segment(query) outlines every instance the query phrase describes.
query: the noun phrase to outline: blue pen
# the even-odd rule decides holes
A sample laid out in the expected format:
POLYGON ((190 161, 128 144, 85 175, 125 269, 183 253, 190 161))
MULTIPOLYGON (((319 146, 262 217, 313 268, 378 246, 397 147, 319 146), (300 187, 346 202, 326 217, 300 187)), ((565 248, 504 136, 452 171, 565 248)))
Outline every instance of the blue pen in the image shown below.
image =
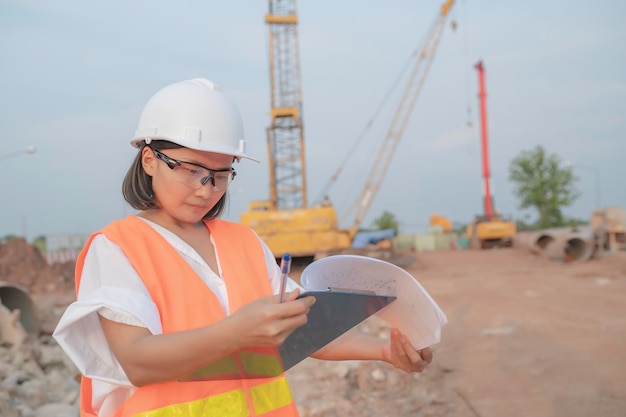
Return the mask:
POLYGON ((290 271, 291 261, 291 257, 289 253, 285 253, 281 260, 280 268, 281 272, 280 279, 280 295, 279 300, 281 304, 284 298, 285 289, 286 289, 287 278, 290 271))

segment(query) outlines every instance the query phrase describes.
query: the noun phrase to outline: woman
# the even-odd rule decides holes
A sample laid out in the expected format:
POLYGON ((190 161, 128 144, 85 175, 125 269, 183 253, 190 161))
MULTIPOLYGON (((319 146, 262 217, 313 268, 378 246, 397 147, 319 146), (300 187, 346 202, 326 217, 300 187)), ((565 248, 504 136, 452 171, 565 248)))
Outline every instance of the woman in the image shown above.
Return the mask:
MULTIPOLYGON (((84 375, 81 384, 81 416, 119 417, 134 416, 298 416, 284 374, 275 371, 280 362, 277 348, 293 330, 306 323, 308 310, 315 301, 313 297, 298 298, 299 288, 292 281, 284 303, 278 300, 280 271, 271 252, 252 230, 239 224, 218 219, 226 204, 227 188, 236 176, 233 162, 252 158, 245 153, 241 117, 232 102, 210 80, 194 79, 169 85, 156 93, 145 106, 132 145, 140 149, 123 182, 124 199, 139 213, 114 222, 92 235, 78 259, 76 269, 77 300, 68 307, 53 335, 84 375)), ((358 359, 384 360, 408 372, 421 372, 433 358, 429 348, 416 352, 407 339, 394 328, 390 341, 351 332, 312 356, 329 360, 358 359)))

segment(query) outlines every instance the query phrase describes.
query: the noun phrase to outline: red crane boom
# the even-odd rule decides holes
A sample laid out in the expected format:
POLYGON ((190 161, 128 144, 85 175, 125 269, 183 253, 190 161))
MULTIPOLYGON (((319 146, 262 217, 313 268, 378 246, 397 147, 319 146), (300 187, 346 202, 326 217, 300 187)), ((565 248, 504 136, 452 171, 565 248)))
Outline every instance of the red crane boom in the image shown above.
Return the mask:
POLYGON ((484 214, 487 219, 493 219, 495 209, 493 204, 492 189, 490 175, 490 170, 488 144, 487 121, 485 73, 484 67, 482 61, 478 61, 475 67, 478 71, 479 81, 479 94, 481 129, 481 140, 482 160, 484 204, 484 214))

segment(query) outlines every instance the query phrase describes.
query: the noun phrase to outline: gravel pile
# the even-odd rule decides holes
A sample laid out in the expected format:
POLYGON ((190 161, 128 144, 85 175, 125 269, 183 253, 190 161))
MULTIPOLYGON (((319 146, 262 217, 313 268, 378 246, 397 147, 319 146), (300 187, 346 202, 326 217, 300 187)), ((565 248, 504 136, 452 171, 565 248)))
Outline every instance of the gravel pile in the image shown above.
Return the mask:
POLYGON ((78 417, 79 386, 77 370, 53 339, 48 335, 44 335, 37 338, 30 337, 19 345, 7 346, 0 346, 0 416, 7 417, 78 417))

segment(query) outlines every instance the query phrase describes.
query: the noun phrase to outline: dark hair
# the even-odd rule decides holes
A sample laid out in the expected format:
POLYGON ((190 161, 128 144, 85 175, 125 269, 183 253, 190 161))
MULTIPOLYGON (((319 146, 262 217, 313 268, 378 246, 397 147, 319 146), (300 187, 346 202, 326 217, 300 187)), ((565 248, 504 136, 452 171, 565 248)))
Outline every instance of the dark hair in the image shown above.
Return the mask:
MULTIPOLYGON (((164 140, 154 140, 148 145, 144 142, 126 174, 122 186, 122 193, 126 201, 132 207, 137 210, 159 209, 159 207, 154 195, 152 184, 152 177, 146 174, 142 164, 142 154, 143 150, 146 146, 156 150, 161 150, 181 148, 183 146, 164 140)), ((227 190, 220 199, 202 219, 209 220, 219 217, 225 209, 227 204, 227 190)))

